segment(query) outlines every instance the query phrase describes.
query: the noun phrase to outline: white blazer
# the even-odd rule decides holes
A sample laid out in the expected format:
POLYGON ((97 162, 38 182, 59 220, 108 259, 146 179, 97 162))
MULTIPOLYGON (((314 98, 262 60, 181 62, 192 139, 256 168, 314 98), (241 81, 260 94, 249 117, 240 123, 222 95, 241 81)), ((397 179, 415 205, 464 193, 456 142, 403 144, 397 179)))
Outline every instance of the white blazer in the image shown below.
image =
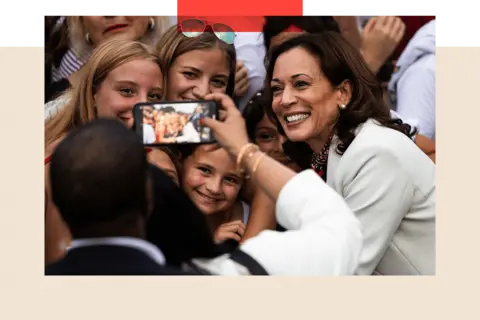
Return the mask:
MULTIPOLYGON (((279 232, 271 230, 265 230, 241 244, 240 249, 249 255, 265 269, 269 275, 304 276, 323 276, 352 275, 357 268, 362 247, 361 225, 343 199, 331 188, 312 170, 306 170, 291 178, 282 189, 277 199, 276 206, 276 216, 281 225, 289 229, 285 232, 279 232)), ((229 255, 223 255, 214 259, 194 259, 194 264, 209 271, 213 274, 222 275, 249 275, 248 269, 230 259, 229 255)))
POLYGON ((408 137, 397 131, 380 126, 371 119, 357 129, 356 137, 342 156, 335 152, 338 140, 332 141, 327 165, 327 183, 342 196, 362 224, 364 241, 359 266, 355 274, 364 275, 376 274, 385 275, 435 275, 435 211, 436 203, 435 192, 436 166, 408 137))

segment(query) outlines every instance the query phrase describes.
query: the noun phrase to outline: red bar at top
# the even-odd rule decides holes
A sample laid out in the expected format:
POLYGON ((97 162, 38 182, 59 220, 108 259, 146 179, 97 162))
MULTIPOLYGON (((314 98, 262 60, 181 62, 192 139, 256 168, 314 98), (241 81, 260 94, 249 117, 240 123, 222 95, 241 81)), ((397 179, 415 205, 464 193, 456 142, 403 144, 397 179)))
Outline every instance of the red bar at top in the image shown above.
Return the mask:
POLYGON ((177 5, 177 16, 244 16, 249 17, 271 15, 303 15, 303 0, 291 0, 283 2, 283 4, 277 0, 243 0, 239 1, 213 0, 178 0, 177 5))

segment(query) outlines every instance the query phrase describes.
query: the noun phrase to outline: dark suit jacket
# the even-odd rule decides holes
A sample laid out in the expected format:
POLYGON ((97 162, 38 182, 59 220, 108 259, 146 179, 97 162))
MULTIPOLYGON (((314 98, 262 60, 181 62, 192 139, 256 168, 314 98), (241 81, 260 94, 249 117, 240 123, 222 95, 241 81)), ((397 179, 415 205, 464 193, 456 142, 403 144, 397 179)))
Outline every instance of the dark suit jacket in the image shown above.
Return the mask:
POLYGON ((45 271, 45 275, 195 275, 183 271, 177 268, 159 264, 141 250, 129 247, 114 245, 93 245, 91 246, 80 247, 71 249, 63 259, 55 263, 46 266, 45 271))

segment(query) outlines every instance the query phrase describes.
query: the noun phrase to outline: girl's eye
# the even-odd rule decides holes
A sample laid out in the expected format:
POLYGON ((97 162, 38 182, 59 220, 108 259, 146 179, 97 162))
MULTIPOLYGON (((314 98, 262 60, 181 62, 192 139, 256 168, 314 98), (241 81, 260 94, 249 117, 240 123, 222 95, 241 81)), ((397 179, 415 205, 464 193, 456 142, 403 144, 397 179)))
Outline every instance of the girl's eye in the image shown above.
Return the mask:
POLYGON ((274 136, 271 134, 265 133, 261 133, 259 134, 258 135, 258 139, 264 141, 270 141, 274 139, 274 136))
POLYGON ((238 183, 237 179, 230 177, 225 177, 225 181, 226 181, 232 184, 236 184, 238 183))
POLYGON ((197 169, 201 171, 206 174, 210 174, 211 172, 211 170, 207 168, 203 167, 198 167, 197 169))
POLYGON ((161 95, 156 93, 153 93, 149 95, 149 99, 155 101, 160 101, 162 97, 161 95))
POLYGON ((121 94, 127 96, 129 96, 133 94, 134 93, 132 89, 128 88, 122 88, 124 89, 120 89, 121 94))
POLYGON ((212 81, 213 85, 218 88, 222 88, 226 86, 226 83, 223 81, 221 80, 215 79, 213 80, 212 81))
POLYGON ((185 71, 184 73, 183 71, 183 75, 187 78, 191 79, 195 78, 196 74, 192 72, 185 71))

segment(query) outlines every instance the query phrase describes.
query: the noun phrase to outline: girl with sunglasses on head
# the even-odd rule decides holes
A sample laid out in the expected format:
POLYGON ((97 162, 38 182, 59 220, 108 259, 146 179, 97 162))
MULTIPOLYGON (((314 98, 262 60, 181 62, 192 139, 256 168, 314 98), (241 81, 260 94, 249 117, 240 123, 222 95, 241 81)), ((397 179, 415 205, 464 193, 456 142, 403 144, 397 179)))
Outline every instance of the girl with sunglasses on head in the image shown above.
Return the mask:
POLYGON ((258 32, 263 24, 263 16, 253 17, 252 16, 246 17, 242 16, 236 17, 228 16, 222 17, 216 16, 212 17, 206 16, 197 17, 185 16, 180 16, 177 20, 184 31, 204 31, 209 23, 216 31, 219 35, 229 43, 233 43, 237 54, 234 95, 236 104, 239 109, 243 110, 252 96, 262 88, 266 72, 263 62, 263 58, 266 54, 261 32, 258 32))
POLYGON ((208 93, 226 93, 233 98, 235 85, 236 55, 234 46, 222 40, 210 29, 205 32, 188 33, 182 32, 179 26, 175 25, 166 31, 157 44, 157 50, 165 70, 166 80, 166 99, 170 101, 179 101, 202 100, 208 93))

